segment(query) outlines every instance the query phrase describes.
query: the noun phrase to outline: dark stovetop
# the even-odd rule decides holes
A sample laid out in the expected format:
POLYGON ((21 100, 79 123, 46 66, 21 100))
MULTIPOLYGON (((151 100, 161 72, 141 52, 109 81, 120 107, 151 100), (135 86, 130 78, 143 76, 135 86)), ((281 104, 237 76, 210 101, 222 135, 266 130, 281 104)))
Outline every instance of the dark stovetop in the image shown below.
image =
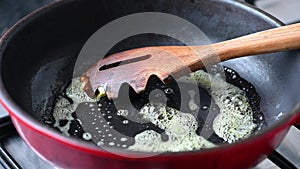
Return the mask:
MULTIPOLYGON (((56 167, 42 159, 32 150, 28 146, 20 137, 16 132, 13 126, 7 113, 1 105, 0 107, 0 169, 9 169, 11 168, 16 169, 20 168, 31 169, 37 169, 41 168, 46 169, 52 169, 56 167)), ((300 140, 300 132, 299 128, 293 126, 289 132, 287 136, 279 147, 265 160, 254 168, 257 169, 264 168, 262 169, 285 168, 300 168, 300 147, 297 142, 300 140)), ((0 35, 4 32, 21 18, 33 10, 54 0, 0 0, 0 35)), ((262 0, 258 2, 272 1, 270 0, 262 0)), ((277 3, 276 1, 281 2, 277 0, 272 0, 275 2, 272 3, 277 3)), ((247 0, 250 2, 255 0, 247 0)), ((300 12, 299 14, 299 21, 300 19, 300 12)))

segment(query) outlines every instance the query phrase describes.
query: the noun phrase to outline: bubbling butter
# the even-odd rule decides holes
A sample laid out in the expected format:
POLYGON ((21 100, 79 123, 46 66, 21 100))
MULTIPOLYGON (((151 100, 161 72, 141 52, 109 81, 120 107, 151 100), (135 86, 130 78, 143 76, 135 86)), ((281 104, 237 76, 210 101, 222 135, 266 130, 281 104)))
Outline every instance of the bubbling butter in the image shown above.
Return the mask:
POLYGON ((200 70, 190 74, 189 76, 185 76, 179 79, 179 81, 184 82, 188 82, 195 81, 206 88, 210 92, 211 96, 220 109, 220 113, 218 115, 214 120, 213 125, 213 129, 218 136, 222 138, 229 143, 232 143, 243 138, 248 138, 257 125, 253 121, 253 112, 251 108, 247 97, 245 92, 237 87, 227 82, 220 77, 220 74, 212 75, 203 71, 204 70, 200 70))
POLYGON ((70 85, 69 86, 66 90, 66 94, 71 100, 72 98, 73 103, 69 103, 71 102, 65 98, 59 98, 55 105, 53 112, 53 116, 55 120, 55 122, 53 126, 59 129, 64 135, 69 136, 68 132, 70 128, 71 121, 76 119, 72 116, 73 111, 74 112, 75 112, 79 104, 85 102, 96 102, 96 100, 90 98, 83 90, 83 85, 80 81, 78 76, 78 78, 73 78, 70 85), (68 122, 64 125, 62 126, 58 123, 63 120, 64 120, 68 122))
MULTIPOLYGON (((198 150, 202 148, 211 148, 217 146, 203 137, 198 135, 196 131, 199 127, 196 119, 192 114, 179 111, 173 108, 169 107, 162 103, 147 103, 138 112, 144 120, 152 123, 163 130, 168 139, 162 139, 162 134, 150 129, 147 129, 135 135, 133 145, 122 145, 122 147, 129 150, 149 152, 172 152, 198 150)), ((180 78, 179 81, 188 83, 195 82, 207 89, 221 111, 214 120, 212 126, 213 130, 217 135, 228 143, 232 143, 238 140, 249 137, 257 126, 253 121, 253 113, 248 100, 244 91, 222 79, 218 74, 212 75, 201 70, 180 78)), ((96 108, 93 107, 96 101, 100 105, 99 99, 105 96, 105 89, 98 89, 99 95, 94 99, 90 98, 83 90, 83 85, 78 78, 74 78, 69 86, 66 90, 66 95, 69 99, 62 97, 58 99, 53 111, 53 115, 55 122, 53 126, 57 128, 65 135, 69 136, 70 125, 72 120, 77 120, 81 123, 81 120, 73 117, 72 115, 76 110, 79 104, 84 102, 91 105, 91 110, 96 108), (63 125, 59 123, 62 120, 67 121, 63 125)), ((191 99, 188 103, 189 109, 195 111, 200 108, 197 104, 195 100, 195 91, 191 91, 187 92, 191 99)), ((129 122, 126 118, 131 110, 121 109, 115 112, 118 116, 122 116, 126 119, 122 120, 122 125, 128 125, 129 122)), ((90 133, 83 133, 82 139, 89 140, 96 136, 91 136, 90 133)), ((95 144, 99 146, 104 146, 105 137, 95 144)), ((166 89, 164 93, 172 93, 173 89, 166 89)), ((107 146, 114 146, 111 141, 107 146)), ((207 105, 201 109, 208 109, 207 105)), ((103 133, 97 132, 100 136, 103 133)), ((107 116, 108 119, 113 116, 107 116)), ((123 141, 126 139, 124 136, 123 141)))
POLYGON ((137 151, 160 152, 174 152, 185 151, 198 150, 202 148, 210 148, 216 146, 202 137, 197 135, 196 132, 198 125, 196 120, 194 116, 188 113, 183 113, 177 110, 160 103, 156 104, 152 104, 148 103, 142 108, 139 113, 142 114, 145 119, 151 122, 161 128, 165 130, 165 134, 169 137, 167 141, 162 141, 160 134, 152 130, 146 130, 139 134, 135 135, 135 144, 129 147, 128 149, 137 151))

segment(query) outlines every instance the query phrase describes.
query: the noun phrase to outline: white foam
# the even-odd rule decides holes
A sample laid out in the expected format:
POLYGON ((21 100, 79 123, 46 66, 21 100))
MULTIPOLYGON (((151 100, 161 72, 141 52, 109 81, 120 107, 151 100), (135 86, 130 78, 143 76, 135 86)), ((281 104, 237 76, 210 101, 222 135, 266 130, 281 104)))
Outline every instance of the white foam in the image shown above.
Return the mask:
POLYGON ((213 129, 218 136, 222 138, 226 141, 230 143, 234 142, 243 138, 249 137, 253 130, 257 126, 253 122, 253 112, 251 108, 247 97, 245 92, 237 87, 229 83, 222 79, 220 75, 211 75, 201 70, 190 74, 190 76, 184 76, 179 80, 186 82, 195 81, 209 90, 211 95, 215 102, 220 108, 220 113, 214 120, 213 125, 213 129))
POLYGON ((185 151, 196 150, 202 148, 208 148, 216 146, 202 137, 197 135, 196 132, 198 125, 196 120, 194 116, 188 113, 183 113, 175 109, 170 108, 163 104, 152 104, 148 103, 142 108, 140 112, 145 119, 153 123, 159 127, 165 130, 165 134, 170 138, 166 141, 163 141, 160 134, 152 130, 146 130, 140 133, 135 136, 135 144, 129 147, 128 149, 137 151, 160 152, 172 152, 185 151))
POLYGON ((95 105, 92 103, 86 103, 89 102, 95 102, 95 100, 90 98, 82 89, 82 84, 79 80, 79 78, 74 78, 69 86, 66 90, 66 92, 67 96, 73 100, 73 104, 70 103, 67 99, 63 98, 58 99, 58 100, 55 105, 53 112, 53 116, 55 120, 54 127, 57 127, 64 135, 69 136, 68 132, 70 128, 71 121, 75 119, 72 116, 72 114, 77 108, 80 103, 86 102, 85 104, 92 108, 95 105), (59 122, 62 120, 66 120, 67 122, 64 126, 60 126, 59 122))

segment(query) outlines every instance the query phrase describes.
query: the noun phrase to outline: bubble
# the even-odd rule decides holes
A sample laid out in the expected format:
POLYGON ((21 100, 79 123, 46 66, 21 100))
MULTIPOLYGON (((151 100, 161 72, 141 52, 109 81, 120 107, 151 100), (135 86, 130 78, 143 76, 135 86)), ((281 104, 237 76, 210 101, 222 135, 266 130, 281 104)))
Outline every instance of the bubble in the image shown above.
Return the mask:
POLYGON ((127 120, 123 120, 122 124, 123 123, 124 124, 128 124, 130 122, 127 120))
POLYGON ((101 141, 100 140, 97 144, 97 146, 101 146, 105 144, 101 141))
POLYGON ((119 140, 123 142, 124 142, 128 140, 127 138, 123 137, 119 140))
POLYGON ((44 121, 46 124, 52 124, 54 122, 50 121, 46 121, 48 120, 44 121))
POLYGON ((209 107, 205 105, 200 108, 203 110, 207 110, 208 108, 209 107))
POLYGON ((83 132, 82 138, 86 140, 91 140, 92 139, 92 135, 90 133, 86 132, 84 134, 83 132))
POLYGON ((167 94, 171 94, 174 93, 173 89, 169 88, 168 88, 163 91, 167 94))
POLYGON ((109 119, 110 119, 113 117, 111 116, 106 117, 109 119))
POLYGON ((117 115, 120 116, 124 116, 124 117, 128 116, 129 112, 128 110, 121 109, 117 111, 117 115))
POLYGON ((94 104, 89 104, 89 107, 92 107, 90 108, 94 107, 94 104))
POLYGON ((113 142, 109 142, 110 147, 111 146, 114 146, 116 144, 113 142))

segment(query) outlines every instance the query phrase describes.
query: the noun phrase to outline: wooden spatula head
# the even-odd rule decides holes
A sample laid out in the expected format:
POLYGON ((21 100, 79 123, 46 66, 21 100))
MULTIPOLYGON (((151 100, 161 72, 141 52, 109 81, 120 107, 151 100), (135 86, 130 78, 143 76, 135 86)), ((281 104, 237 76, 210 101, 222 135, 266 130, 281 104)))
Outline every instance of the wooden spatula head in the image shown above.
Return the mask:
MULTIPOLYGON (((109 99, 117 98, 119 90, 122 84, 127 83, 138 93, 144 91, 150 76, 154 75, 164 82, 170 76, 175 78, 192 71, 186 64, 187 61, 195 60, 196 65, 202 63, 196 62, 195 53, 191 48, 183 46, 168 46, 164 47, 160 46, 161 47, 149 47, 136 49, 114 54, 103 59, 93 66, 81 77, 81 81, 85 83, 84 91, 91 97, 95 97, 95 92, 99 86, 104 87, 104 88, 109 99), (184 56, 179 54, 184 53, 184 56)), ((195 66, 198 67, 202 67, 199 65, 195 66)))

